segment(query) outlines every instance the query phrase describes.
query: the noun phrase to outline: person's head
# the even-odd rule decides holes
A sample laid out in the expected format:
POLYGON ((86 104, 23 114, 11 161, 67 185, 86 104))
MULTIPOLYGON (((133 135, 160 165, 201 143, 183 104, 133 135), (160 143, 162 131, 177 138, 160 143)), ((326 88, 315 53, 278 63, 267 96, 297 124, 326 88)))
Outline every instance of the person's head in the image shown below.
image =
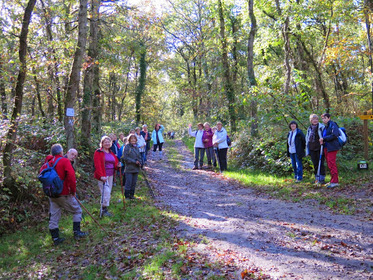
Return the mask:
POLYGON ((70 149, 67 153, 67 157, 70 161, 74 161, 75 159, 78 155, 78 154, 77 150, 72 148, 73 149, 70 149))
MULTIPOLYGON (((135 134, 135 130, 133 129, 132 128, 129 132, 129 135, 134 135, 135 134)), ((129 142, 129 139, 128 140, 129 142)))
POLYGON ((145 123, 142 127, 142 128, 145 132, 147 129, 147 125, 145 123))
POLYGON ((154 127, 156 129, 154 130, 159 130, 160 126, 160 124, 156 123, 154 127))
POLYGON ((292 130, 296 130, 294 129, 298 128, 298 126, 297 122, 293 120, 293 122, 292 120, 289 124, 289 129, 292 130))
POLYGON ((102 137, 100 143, 100 148, 106 149, 110 149, 110 148, 112 144, 112 140, 108 135, 107 137, 106 135, 102 137))
POLYGON ((331 117, 332 116, 328 113, 325 113, 321 115, 322 120, 324 124, 326 124, 330 121, 331 117))
POLYGON ((115 134, 114 133, 110 133, 109 136, 113 142, 114 141, 118 139, 117 138, 115 134))
POLYGON ((59 144, 54 144, 53 146, 52 144, 51 151, 52 156, 61 155, 63 155, 63 149, 61 145, 59 144))
POLYGON ((128 138, 128 142, 132 145, 136 145, 137 141, 137 137, 133 134, 131 134, 128 138))
POLYGON ((210 124, 207 122, 205 122, 204 125, 205 130, 209 130, 210 128, 210 124))
POLYGON ((215 133, 217 131, 217 127, 215 125, 212 129, 213 132, 215 133))
POLYGON ((198 123, 197 125, 199 130, 203 130, 204 128, 204 127, 203 123, 198 123))
POLYGON ((141 131, 140 127, 136 127, 135 130, 136 134, 138 134, 139 135, 141 131))
POLYGON ((311 124, 314 125, 318 124, 319 120, 318 116, 315 114, 311 114, 309 118, 311 124))
POLYGON ((122 142, 124 138, 124 133, 120 133, 119 136, 119 138, 122 142))
POLYGON ((128 142, 128 137, 124 137, 123 140, 122 140, 124 145, 126 145, 128 142))
POLYGON ((218 131, 220 131, 221 130, 223 126, 221 122, 219 122, 221 121, 217 122, 216 126, 218 131))

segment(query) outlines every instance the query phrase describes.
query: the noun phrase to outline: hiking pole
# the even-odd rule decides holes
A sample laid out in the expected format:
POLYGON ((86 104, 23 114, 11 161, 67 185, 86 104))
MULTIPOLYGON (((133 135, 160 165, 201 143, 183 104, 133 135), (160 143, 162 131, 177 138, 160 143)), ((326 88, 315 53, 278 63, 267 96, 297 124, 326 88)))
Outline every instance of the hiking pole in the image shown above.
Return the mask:
POLYGON ((320 150, 320 154, 318 168, 316 176, 316 179, 315 184, 319 184, 320 178, 320 174, 321 164, 323 152, 323 145, 321 145, 320 150))
POLYGON ((146 174, 143 169, 140 169, 140 171, 145 180, 147 186, 149 190, 150 194, 152 197, 153 198, 155 198, 155 195, 151 187, 147 178, 146 174))
POLYGON ((120 169, 120 180, 122 195, 124 210, 126 210, 125 201, 124 192, 124 188, 122 180, 122 173, 120 169))
POLYGON ((109 235, 108 233, 98 222, 91 214, 87 209, 76 196, 74 193, 75 200, 76 199, 79 204, 88 214, 93 220, 105 233, 109 235))
POLYGON ((104 190, 107 183, 107 181, 105 181, 105 183, 103 185, 101 194, 100 209, 100 218, 102 218, 103 212, 103 208, 104 194, 104 190))

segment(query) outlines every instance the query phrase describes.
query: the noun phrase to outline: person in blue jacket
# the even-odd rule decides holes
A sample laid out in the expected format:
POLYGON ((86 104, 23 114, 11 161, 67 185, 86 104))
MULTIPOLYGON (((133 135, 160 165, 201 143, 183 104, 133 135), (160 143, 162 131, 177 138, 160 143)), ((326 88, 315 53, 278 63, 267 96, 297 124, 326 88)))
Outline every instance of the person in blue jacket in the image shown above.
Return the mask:
POLYGON ((164 141, 163 135, 164 127, 164 126, 158 123, 156 125, 155 123, 155 128, 152 133, 153 149, 153 159, 157 158, 156 157, 156 152, 158 147, 159 153, 159 160, 162 160, 163 153, 162 152, 162 148, 164 141))
POLYGON ((331 116, 327 113, 321 115, 323 123, 326 125, 322 133, 322 138, 319 139, 320 143, 324 148, 324 152, 328 167, 330 171, 331 177, 330 183, 326 184, 328 188, 333 188, 339 186, 338 170, 337 168, 336 159, 337 153, 341 148, 338 140, 338 136, 340 135, 338 126, 335 122, 331 121, 331 116))
POLYGON ((290 130, 288 134, 287 141, 287 154, 291 159, 292 166, 294 171, 294 177, 296 180, 296 182, 301 182, 303 178, 303 168, 302 159, 305 155, 305 136, 303 132, 298 128, 298 124, 294 121, 289 122, 289 128, 290 130))

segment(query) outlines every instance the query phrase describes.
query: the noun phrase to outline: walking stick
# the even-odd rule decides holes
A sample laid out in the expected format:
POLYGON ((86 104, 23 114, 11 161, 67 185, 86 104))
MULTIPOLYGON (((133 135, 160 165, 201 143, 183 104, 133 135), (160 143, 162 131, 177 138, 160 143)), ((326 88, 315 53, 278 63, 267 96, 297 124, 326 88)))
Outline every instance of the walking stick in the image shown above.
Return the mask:
POLYGON ((122 198, 123 202, 124 210, 126 210, 125 201, 124 193, 124 189, 122 179, 122 173, 120 169, 120 181, 122 194, 122 198))
POLYGON ((98 222, 91 214, 87 209, 80 201, 76 196, 74 193, 74 196, 77 201, 80 205, 88 214, 93 220, 105 233, 109 235, 108 233, 98 222))
POLYGON ((104 193, 105 187, 107 183, 107 181, 105 181, 105 183, 103 185, 101 194, 100 209, 100 218, 102 218, 103 210, 104 193))
POLYGON ((321 165, 323 150, 323 145, 321 145, 320 150, 320 154, 318 168, 316 176, 316 180, 315 184, 319 184, 320 178, 320 173, 321 165))

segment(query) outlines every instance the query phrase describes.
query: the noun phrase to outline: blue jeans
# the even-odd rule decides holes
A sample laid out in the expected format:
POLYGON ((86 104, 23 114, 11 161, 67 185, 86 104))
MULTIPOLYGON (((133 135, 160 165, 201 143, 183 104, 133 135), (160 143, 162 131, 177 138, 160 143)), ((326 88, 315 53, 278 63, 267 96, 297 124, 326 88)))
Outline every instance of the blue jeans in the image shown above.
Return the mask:
POLYGON ((205 148, 199 148, 195 147, 195 157, 194 166, 198 168, 198 162, 200 167, 201 169, 203 165, 203 161, 205 152, 205 148))
POLYGON ((302 180, 303 178, 303 168, 302 159, 298 157, 295 153, 291 153, 290 155, 291 161, 295 176, 294 178, 298 180, 302 180))

